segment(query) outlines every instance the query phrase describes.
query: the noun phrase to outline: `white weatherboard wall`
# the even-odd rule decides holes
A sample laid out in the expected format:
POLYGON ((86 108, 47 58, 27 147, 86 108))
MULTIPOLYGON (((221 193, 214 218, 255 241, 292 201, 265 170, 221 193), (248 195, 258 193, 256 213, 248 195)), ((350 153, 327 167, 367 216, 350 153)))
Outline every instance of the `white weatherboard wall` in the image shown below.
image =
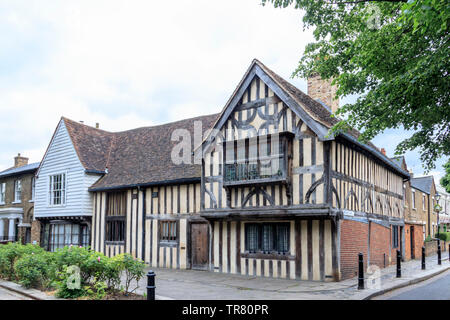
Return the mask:
POLYGON ((61 120, 58 125, 57 129, 43 160, 40 167, 36 181, 36 186, 34 214, 35 218, 43 217, 64 216, 91 216, 93 209, 93 198, 88 191, 88 188, 102 176, 99 175, 87 174, 78 157, 63 120, 61 120), (49 206, 49 176, 66 172, 66 205, 54 206, 49 206))

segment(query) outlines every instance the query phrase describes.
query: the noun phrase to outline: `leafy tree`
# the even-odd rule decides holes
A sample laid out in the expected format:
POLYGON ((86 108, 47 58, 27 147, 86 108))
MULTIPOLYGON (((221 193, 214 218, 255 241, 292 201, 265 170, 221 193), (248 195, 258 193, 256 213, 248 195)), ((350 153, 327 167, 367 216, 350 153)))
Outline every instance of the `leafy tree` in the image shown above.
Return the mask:
POLYGON ((338 85, 337 97, 342 97, 353 94, 359 96, 356 102, 342 106, 336 114, 346 118, 332 128, 335 133, 353 126, 364 132, 359 139, 366 141, 371 139, 388 128, 403 128, 414 131, 412 135, 400 143, 396 149, 396 154, 402 154, 407 150, 419 149, 424 167, 428 170, 434 167, 435 159, 443 155, 450 155, 450 79, 449 75, 450 55, 449 27, 450 21, 450 1, 446 0, 267 0, 261 0, 263 5, 270 2, 276 7, 286 7, 292 5, 305 11, 303 18, 304 28, 314 27, 315 42, 308 44, 293 76, 307 77, 316 72, 324 79, 334 79, 333 83, 338 85))
POLYGON ((445 172, 445 173, 444 177, 441 178, 440 183, 445 189, 446 191, 450 193, 450 159, 449 159, 446 164, 443 165, 445 172))

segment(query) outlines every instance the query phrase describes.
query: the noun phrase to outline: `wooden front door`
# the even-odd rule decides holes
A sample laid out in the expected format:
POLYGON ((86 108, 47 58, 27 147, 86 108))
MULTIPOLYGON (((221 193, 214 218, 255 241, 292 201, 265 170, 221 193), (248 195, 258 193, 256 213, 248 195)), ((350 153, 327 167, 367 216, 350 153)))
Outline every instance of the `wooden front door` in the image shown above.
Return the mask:
POLYGON ((410 229, 410 241, 411 255, 411 259, 415 259, 415 241, 414 236, 415 238, 414 230, 414 226, 411 226, 410 229))
POLYGON ((203 270, 207 270, 208 268, 209 245, 208 238, 208 232, 209 228, 207 223, 191 223, 191 258, 192 264, 191 262, 192 269, 203 270))

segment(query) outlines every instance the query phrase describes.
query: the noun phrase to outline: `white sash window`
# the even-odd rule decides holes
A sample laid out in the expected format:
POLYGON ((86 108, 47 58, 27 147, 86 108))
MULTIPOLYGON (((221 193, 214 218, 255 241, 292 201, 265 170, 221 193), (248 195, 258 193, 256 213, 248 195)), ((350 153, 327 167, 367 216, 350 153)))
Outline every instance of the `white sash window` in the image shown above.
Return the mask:
POLYGON ((66 201, 66 175, 64 172, 63 174, 59 174, 50 176, 49 193, 49 204, 52 205, 64 205, 66 201))

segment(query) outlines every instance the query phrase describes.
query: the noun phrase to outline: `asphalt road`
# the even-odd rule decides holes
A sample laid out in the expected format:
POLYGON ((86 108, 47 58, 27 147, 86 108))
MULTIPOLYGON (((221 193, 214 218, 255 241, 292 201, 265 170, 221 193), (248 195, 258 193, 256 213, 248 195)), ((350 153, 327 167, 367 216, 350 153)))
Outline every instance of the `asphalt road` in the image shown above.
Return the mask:
POLYGON ((374 300, 450 300, 450 270, 423 282, 417 284, 393 291, 384 295, 374 298, 374 300))
POLYGON ((0 287, 0 300, 33 300, 25 296, 23 296, 15 292, 11 291, 5 289, 0 287))

